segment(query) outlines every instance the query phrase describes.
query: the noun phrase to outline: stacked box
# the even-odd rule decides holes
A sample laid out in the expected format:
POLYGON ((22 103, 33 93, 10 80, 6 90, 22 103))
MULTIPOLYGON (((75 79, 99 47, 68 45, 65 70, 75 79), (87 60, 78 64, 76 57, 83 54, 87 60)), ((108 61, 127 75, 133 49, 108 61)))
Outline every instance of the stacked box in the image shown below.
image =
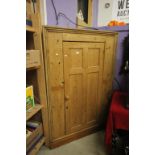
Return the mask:
POLYGON ((29 68, 36 67, 40 66, 40 51, 38 50, 27 50, 26 53, 26 68, 29 68))

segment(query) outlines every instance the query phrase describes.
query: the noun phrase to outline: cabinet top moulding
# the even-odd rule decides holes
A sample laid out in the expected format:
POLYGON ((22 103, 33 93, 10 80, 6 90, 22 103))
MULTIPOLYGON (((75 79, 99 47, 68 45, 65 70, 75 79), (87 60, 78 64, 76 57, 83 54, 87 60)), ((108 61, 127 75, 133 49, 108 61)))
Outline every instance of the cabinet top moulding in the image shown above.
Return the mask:
POLYGON ((69 33, 80 34, 84 33, 82 34, 88 34, 103 35, 115 35, 113 34, 118 35, 118 32, 109 31, 105 30, 104 31, 102 30, 103 31, 99 30, 91 30, 93 29, 90 30, 86 29, 82 29, 68 28, 64 28, 49 26, 43 26, 43 30, 46 31, 47 31, 51 32, 49 31, 53 32, 51 31, 56 32, 62 32, 69 33))
POLYGON ((35 33, 36 32, 35 28, 30 26, 26 26, 26 31, 29 32, 35 33))
POLYGON ((35 106, 30 109, 26 112, 26 122, 28 120, 33 116, 40 110, 42 109, 43 105, 37 104, 35 106))

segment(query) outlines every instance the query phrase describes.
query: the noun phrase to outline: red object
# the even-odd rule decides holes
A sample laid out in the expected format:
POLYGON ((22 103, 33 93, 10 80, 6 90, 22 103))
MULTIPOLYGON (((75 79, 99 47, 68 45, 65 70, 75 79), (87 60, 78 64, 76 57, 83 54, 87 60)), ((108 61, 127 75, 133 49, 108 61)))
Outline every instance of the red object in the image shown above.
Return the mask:
POLYGON ((126 102, 127 93, 118 92, 118 91, 114 93, 112 98, 112 102, 111 104, 109 113, 108 118, 106 129, 105 136, 105 144, 110 145, 111 145, 112 139, 112 132, 117 129, 120 129, 129 130, 129 110, 124 107, 123 103, 126 102))

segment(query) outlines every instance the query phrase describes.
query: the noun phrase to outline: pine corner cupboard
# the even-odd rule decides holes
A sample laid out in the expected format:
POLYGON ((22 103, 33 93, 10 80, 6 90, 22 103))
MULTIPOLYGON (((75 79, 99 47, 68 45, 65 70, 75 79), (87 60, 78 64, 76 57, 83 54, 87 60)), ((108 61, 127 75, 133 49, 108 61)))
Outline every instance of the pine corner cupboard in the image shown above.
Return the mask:
POLYGON ((102 124, 103 117, 104 117, 103 110, 107 103, 108 94, 112 89, 112 85, 114 70, 115 56, 117 40, 118 35, 116 32, 89 30, 70 29, 44 26, 43 28, 44 50, 44 56, 46 76, 47 94, 48 106, 49 128, 49 140, 51 148, 56 147, 65 143, 94 132, 98 130, 102 124))

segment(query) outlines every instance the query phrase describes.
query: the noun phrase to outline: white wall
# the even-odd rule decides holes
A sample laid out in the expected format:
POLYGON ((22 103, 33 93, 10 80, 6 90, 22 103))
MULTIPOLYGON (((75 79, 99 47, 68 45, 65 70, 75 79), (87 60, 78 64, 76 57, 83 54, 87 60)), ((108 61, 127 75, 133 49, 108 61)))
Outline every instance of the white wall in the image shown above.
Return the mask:
POLYGON ((108 25, 107 24, 112 18, 112 12, 113 0, 99 0, 98 3, 98 25, 99 27, 102 26, 108 25), (107 3, 110 3, 110 7, 109 8, 105 8, 105 4, 107 3))
POLYGON ((112 14, 112 18, 119 21, 123 21, 127 23, 129 22, 129 7, 128 9, 129 5, 129 0, 113 0, 113 5, 112 14), (118 2, 122 2, 123 5, 120 5, 124 7, 119 7, 118 4, 118 2))
POLYGON ((128 11, 129 13, 129 8, 126 7, 129 7, 128 2, 129 4, 129 0, 98 0, 98 24, 99 28, 101 26, 105 26, 107 25, 109 21, 114 20, 123 21, 127 23, 129 22, 129 18, 128 11), (109 8, 105 8, 105 4, 107 3, 110 3, 110 7, 109 8), (124 7, 120 8, 118 6, 119 2, 122 2, 123 5, 122 6, 124 7))

